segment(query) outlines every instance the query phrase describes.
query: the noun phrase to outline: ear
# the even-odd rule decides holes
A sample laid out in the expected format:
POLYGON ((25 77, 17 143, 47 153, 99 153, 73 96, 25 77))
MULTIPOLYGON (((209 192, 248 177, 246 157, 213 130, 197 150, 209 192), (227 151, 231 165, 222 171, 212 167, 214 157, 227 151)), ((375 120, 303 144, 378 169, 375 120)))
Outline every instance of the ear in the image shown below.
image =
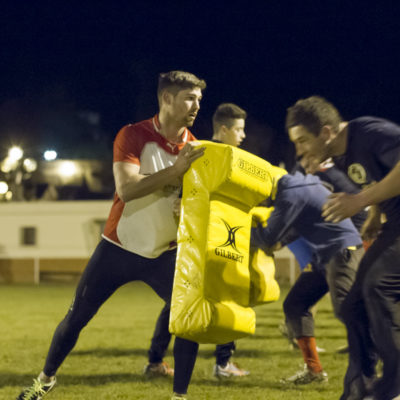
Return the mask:
POLYGON ((224 135, 226 135, 228 131, 228 129, 226 125, 221 125, 220 129, 220 133, 224 135))
POLYGON ((167 105, 170 105, 172 101, 172 97, 171 93, 166 90, 165 89, 162 93, 162 102, 167 105))
POLYGON ((330 142, 332 139, 334 135, 334 131, 333 131, 331 126, 327 125, 324 125, 321 130, 319 135, 324 142, 330 142))

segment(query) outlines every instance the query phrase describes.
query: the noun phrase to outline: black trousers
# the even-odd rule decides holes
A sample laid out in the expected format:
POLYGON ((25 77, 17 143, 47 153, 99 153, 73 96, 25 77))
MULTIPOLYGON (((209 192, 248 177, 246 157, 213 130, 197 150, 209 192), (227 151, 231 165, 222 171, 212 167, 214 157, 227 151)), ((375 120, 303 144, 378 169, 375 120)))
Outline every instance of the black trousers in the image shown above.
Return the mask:
POLYGON ((395 230, 385 228, 368 250, 362 260, 353 286, 343 305, 344 309, 344 320, 347 328, 349 345, 349 363, 344 383, 344 391, 341 400, 353 399, 352 393, 366 391, 365 380, 374 376, 377 354, 383 363, 383 377, 376 383, 374 391, 374 399, 381 400, 389 400, 400 394, 400 233, 397 226, 395 230))
MULTIPOLYGON (((169 251, 164 253, 156 259, 148 259, 127 251, 103 239, 98 245, 91 258, 79 282, 72 304, 65 317, 58 326, 54 334, 43 371, 48 376, 54 375, 75 344, 81 331, 96 313, 103 303, 120 287, 128 282, 138 280, 142 281, 149 285, 169 306, 172 292, 175 267, 176 251, 169 251)), ((194 366, 199 344, 180 338, 176 338, 174 349, 175 365, 174 390, 179 393, 186 393, 194 366)))
MULTIPOLYGON (((170 309, 169 304, 166 304, 161 311, 156 323, 156 326, 151 341, 151 345, 148 353, 149 357, 149 362, 153 363, 157 363, 163 360, 171 339, 171 335, 169 331, 169 321, 170 309)), ((216 362, 218 365, 225 366, 235 350, 235 342, 230 342, 222 345, 217 345, 214 355, 216 356, 216 362)))
POLYGON ((364 252, 362 248, 354 250, 344 249, 337 253, 328 263, 324 269, 320 268, 302 272, 285 299, 283 306, 287 324, 293 333, 295 338, 305 336, 309 337, 314 336, 314 318, 309 309, 314 305, 329 291, 331 295, 331 299, 335 316, 342 321, 342 303, 349 292, 355 278, 358 265, 364 252))

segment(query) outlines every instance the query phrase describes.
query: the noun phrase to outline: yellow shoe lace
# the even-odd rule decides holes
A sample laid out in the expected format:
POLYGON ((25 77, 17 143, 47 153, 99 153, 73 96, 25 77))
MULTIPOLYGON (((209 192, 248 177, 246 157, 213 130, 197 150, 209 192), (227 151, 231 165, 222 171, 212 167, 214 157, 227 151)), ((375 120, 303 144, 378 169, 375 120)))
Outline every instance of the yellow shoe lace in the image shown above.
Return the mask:
POLYGON ((39 395, 40 396, 43 396, 46 392, 43 388, 43 383, 38 379, 34 379, 34 383, 33 384, 24 395, 23 400, 28 400, 37 399, 39 395))

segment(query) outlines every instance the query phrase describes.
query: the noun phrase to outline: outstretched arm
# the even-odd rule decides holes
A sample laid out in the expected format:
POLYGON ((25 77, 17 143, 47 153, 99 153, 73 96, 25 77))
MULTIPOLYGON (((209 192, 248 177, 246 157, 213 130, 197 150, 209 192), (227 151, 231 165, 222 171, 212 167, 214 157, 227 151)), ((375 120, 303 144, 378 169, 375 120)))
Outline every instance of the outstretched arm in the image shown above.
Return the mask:
POLYGON ((277 243, 286 237, 286 235, 291 228, 293 223, 300 212, 301 206, 288 199, 282 199, 280 195, 274 205, 274 209, 267 221, 267 225, 265 227, 259 224, 254 228, 252 228, 251 237, 252 246, 271 249, 276 248, 282 245, 277 243))
POLYGON ((329 196, 328 200, 323 207, 323 216, 327 221, 338 222, 359 212, 367 206, 379 204, 383 201, 400 195, 400 162, 398 162, 392 170, 381 181, 357 194, 336 193, 329 196))

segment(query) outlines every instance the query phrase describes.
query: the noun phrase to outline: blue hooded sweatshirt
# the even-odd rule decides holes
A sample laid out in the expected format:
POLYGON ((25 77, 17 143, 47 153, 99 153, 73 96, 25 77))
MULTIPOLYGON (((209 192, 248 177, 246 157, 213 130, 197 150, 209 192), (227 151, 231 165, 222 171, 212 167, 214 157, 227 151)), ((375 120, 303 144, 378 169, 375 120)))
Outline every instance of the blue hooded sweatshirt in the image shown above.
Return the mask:
POLYGON ((339 251, 351 246, 362 246, 362 240, 352 221, 348 218, 338 223, 326 222, 321 215, 323 205, 331 192, 325 188, 318 177, 311 175, 305 175, 297 172, 293 175, 285 175, 278 182, 276 197, 272 204, 274 208, 265 228, 260 225, 252 229, 252 245, 264 248, 270 248, 276 243, 282 241, 288 234, 293 232, 307 240, 311 247, 313 256, 312 263, 319 266, 323 266, 339 251))

